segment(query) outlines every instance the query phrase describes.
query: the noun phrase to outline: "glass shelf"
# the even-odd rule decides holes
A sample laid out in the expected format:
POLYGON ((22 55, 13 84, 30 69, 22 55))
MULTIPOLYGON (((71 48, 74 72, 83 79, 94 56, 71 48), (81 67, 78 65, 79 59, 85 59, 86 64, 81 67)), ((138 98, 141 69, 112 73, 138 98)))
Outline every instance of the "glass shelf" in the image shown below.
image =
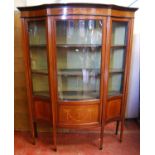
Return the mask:
POLYGON ((116 96, 121 96, 123 94, 118 91, 109 91, 108 94, 109 97, 116 96))
POLYGON ((113 49, 117 49, 122 48, 126 48, 126 45, 114 45, 110 47, 113 49))
POLYGON ((37 74, 48 75, 48 70, 44 69, 39 69, 35 70, 31 70, 31 71, 33 74, 37 74))
POLYGON ((35 96, 40 96, 49 98, 50 97, 49 92, 50 91, 34 91, 33 94, 35 96))
POLYGON ((76 47, 80 48, 87 47, 87 48, 91 48, 96 47, 96 48, 100 48, 103 46, 100 44, 57 44, 56 47, 63 48, 78 48, 76 47))
POLYGON ((30 44, 29 47, 32 48, 46 48, 47 46, 47 44, 30 44))
POLYGON ((58 74, 58 76, 85 76, 85 71, 86 72, 88 72, 86 74, 88 74, 86 75, 91 77, 100 76, 100 70, 98 69, 59 69, 58 74))
POLYGON ((59 92, 59 99, 62 100, 77 100, 92 99, 98 99, 99 97, 99 92, 93 91, 89 91, 85 90, 87 91, 67 91, 59 92))
POLYGON ((114 74, 123 73, 125 71, 121 68, 119 69, 117 68, 115 69, 110 69, 110 74, 114 74))

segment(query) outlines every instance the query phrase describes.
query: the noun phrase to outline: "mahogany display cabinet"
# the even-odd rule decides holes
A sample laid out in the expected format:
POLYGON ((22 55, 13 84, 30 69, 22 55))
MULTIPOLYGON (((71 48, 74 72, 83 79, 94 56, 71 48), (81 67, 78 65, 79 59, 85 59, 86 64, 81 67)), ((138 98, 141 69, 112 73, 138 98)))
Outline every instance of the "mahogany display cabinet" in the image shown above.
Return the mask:
POLYGON ((122 141, 124 122, 126 104, 127 100, 129 77, 132 45, 133 29, 134 14, 137 8, 130 8, 113 5, 78 3, 70 3, 66 4, 48 4, 37 6, 21 7, 17 8, 21 11, 21 17, 23 37, 23 48, 25 63, 28 101, 31 130, 33 141, 35 144, 35 138, 37 135, 37 124, 41 121, 46 122, 52 125, 53 141, 55 150, 57 149, 56 138, 57 128, 83 128, 100 127, 100 149, 102 149, 103 141, 104 128, 107 123, 114 121, 116 122, 116 135, 117 133, 120 122, 120 141, 122 141))

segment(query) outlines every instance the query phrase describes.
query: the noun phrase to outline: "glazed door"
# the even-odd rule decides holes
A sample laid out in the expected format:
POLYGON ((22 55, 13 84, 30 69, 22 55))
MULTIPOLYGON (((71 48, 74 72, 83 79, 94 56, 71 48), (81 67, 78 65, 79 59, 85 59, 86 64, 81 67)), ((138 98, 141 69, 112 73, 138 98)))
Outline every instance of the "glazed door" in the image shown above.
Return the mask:
POLYGON ((30 65, 31 72, 32 86, 33 96, 44 97, 49 97, 49 84, 48 73, 47 52, 46 27, 46 20, 29 20, 28 22, 29 46, 30 65))
POLYGON ((78 20, 61 20, 56 22, 56 40, 57 62, 57 66, 58 88, 58 100, 68 101, 72 100, 74 101, 81 100, 100 99, 100 71, 101 61, 102 39, 102 20, 85 20, 82 19, 78 20))
POLYGON ((101 82, 101 59, 102 51, 103 23, 103 19, 90 18, 73 18, 64 20, 60 19, 55 19, 56 35, 56 53, 57 65, 56 63, 57 69, 57 87, 58 95, 57 93, 58 109, 58 116, 59 124, 68 125, 99 123, 100 105, 101 94, 100 96, 101 88, 100 86, 101 82))
POLYGON ((125 64, 126 53, 127 39, 127 29, 128 24, 127 22, 113 21, 112 24, 112 36, 110 54, 110 64, 109 69, 110 71, 108 95, 111 96, 116 96, 122 94, 123 88, 123 84, 125 64))
POLYGON ((108 89, 108 98, 107 111, 106 115, 107 119, 121 118, 121 115, 123 103, 123 99, 125 88, 126 81, 125 80, 125 76, 127 73, 127 69, 128 51, 128 46, 129 24, 129 20, 123 19, 125 20, 119 19, 112 19, 111 24, 112 25, 111 30, 111 36, 110 52, 109 72, 108 89))
POLYGON ((33 19, 33 18, 27 20, 27 29, 28 33, 27 35, 28 45, 28 50, 26 54, 28 55, 27 62, 28 60, 28 68, 29 78, 30 83, 28 89, 31 99, 31 105, 33 116, 33 121, 35 122, 44 120, 49 122, 50 124, 52 118, 50 100, 49 81, 48 52, 47 36, 46 19, 44 18, 39 18, 33 19))

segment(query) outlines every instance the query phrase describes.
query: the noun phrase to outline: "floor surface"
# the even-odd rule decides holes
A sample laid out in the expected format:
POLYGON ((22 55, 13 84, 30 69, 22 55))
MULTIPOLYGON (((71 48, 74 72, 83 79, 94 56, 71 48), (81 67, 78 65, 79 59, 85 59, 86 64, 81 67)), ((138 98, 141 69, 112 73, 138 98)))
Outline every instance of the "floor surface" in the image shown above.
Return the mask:
POLYGON ((104 139, 103 150, 99 150, 99 129, 94 129, 84 130, 78 131, 80 130, 72 130, 71 132, 63 133, 58 133, 57 140, 57 152, 54 152, 52 148, 52 142, 51 133, 39 133, 37 140, 36 145, 32 145, 31 142, 31 138, 30 133, 26 132, 23 132, 15 131, 14 141, 14 145, 15 155, 139 155, 140 153, 140 132, 139 125, 134 121, 126 121, 125 123, 125 127, 123 141, 121 144, 119 141, 119 134, 115 136, 115 128, 116 124, 115 123, 111 123, 106 126, 105 131, 104 139))

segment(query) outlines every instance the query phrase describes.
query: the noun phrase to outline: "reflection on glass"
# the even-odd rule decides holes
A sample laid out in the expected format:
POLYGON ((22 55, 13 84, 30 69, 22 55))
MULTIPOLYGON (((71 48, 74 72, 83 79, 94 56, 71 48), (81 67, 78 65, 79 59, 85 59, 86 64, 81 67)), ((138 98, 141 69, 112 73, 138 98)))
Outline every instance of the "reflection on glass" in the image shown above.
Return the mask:
POLYGON ((42 48, 31 48, 30 51, 31 65, 31 69, 34 70, 46 70, 47 72, 47 60, 46 49, 42 48))
POLYGON ((127 27, 127 23, 125 22, 113 22, 112 31, 112 45, 126 45, 126 37, 127 27))
POLYGON ((29 41, 30 45, 37 45, 46 44, 46 35, 45 22, 43 21, 35 21, 33 22, 29 22, 29 41))
POLYGON ((31 66, 32 77, 33 95, 42 96, 49 96, 49 92, 48 77, 48 71, 47 58, 46 39, 46 29, 45 21, 32 21, 28 23, 29 37, 30 58, 31 66))
POLYGON ((57 21, 56 25, 57 29, 56 31, 57 35, 57 44, 97 44, 101 45, 102 39, 102 21, 98 20, 67 20, 62 21, 57 21))
POLYGON ((125 54, 124 56, 125 52, 124 48, 119 48, 121 49, 113 49, 111 50, 110 59, 110 69, 118 69, 123 70, 124 68, 124 60, 125 54))
POLYGON ((60 100, 74 100, 93 99, 97 99, 101 96, 99 95, 100 81, 100 70, 101 58, 102 36, 102 22, 99 20, 66 20, 64 21, 57 21, 56 25, 57 29, 56 41, 57 45, 57 63, 58 85, 58 94, 60 100))
POLYGON ((113 96, 118 95, 122 93, 123 85, 123 78, 124 74, 125 60, 126 50, 127 32, 127 22, 113 22, 112 25, 112 42, 111 46, 110 61, 109 71, 110 70, 109 76, 108 93, 109 96, 113 96))
POLYGON ((122 91, 122 85, 123 75, 121 74, 114 74, 109 77, 109 82, 108 91, 110 92, 107 94, 111 96, 120 94, 122 91))

